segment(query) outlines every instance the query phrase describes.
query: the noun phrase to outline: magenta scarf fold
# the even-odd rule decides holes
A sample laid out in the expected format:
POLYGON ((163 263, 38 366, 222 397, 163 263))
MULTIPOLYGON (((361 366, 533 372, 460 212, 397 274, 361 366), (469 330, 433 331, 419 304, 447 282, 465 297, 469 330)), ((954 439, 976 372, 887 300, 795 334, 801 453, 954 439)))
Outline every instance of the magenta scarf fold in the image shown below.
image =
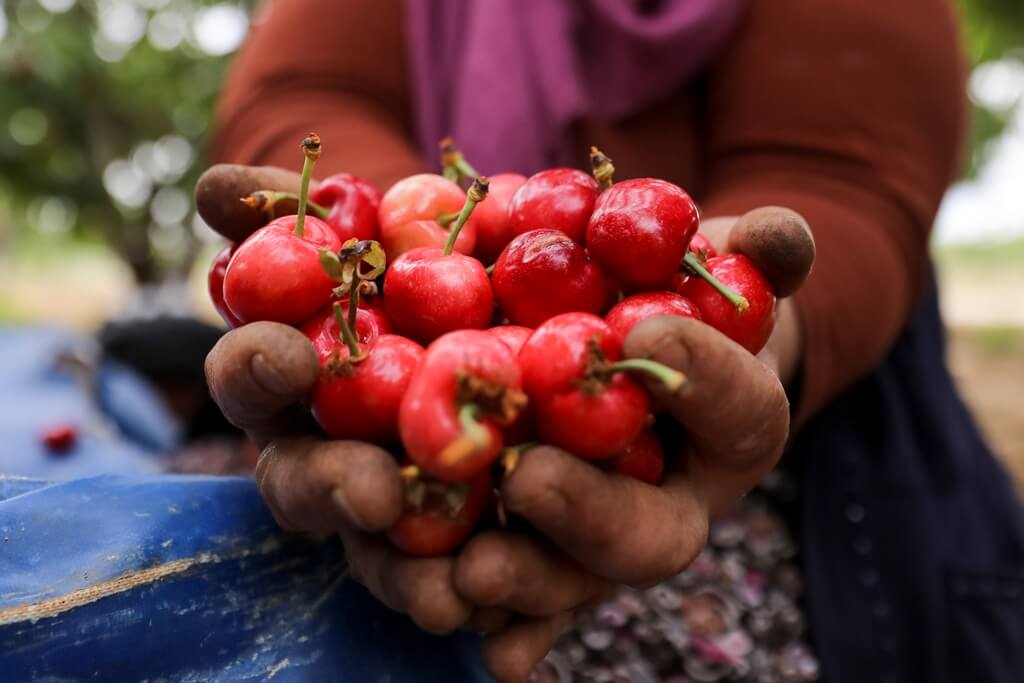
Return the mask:
POLYGON ((405 0, 406 34, 415 106, 416 134, 426 159, 437 159, 437 140, 451 134, 467 157, 483 174, 511 170, 529 174, 545 167, 565 164, 576 155, 567 146, 568 130, 578 119, 611 120, 636 112, 668 96, 693 77, 723 43, 740 14, 744 0, 405 0))

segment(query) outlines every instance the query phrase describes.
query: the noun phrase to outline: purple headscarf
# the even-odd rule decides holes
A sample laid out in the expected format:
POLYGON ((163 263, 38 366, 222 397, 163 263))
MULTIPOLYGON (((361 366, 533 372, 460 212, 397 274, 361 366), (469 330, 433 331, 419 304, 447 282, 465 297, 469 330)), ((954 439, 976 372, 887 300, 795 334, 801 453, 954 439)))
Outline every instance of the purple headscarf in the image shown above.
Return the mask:
POLYGON ((608 120, 630 114, 670 95, 698 71, 728 35, 740 13, 744 0, 405 0, 407 39, 413 87, 417 135, 426 158, 436 158, 438 139, 451 134, 468 159, 484 174, 512 170, 529 174, 547 166, 564 164, 576 156, 566 146, 566 134, 573 123, 583 118, 608 120))

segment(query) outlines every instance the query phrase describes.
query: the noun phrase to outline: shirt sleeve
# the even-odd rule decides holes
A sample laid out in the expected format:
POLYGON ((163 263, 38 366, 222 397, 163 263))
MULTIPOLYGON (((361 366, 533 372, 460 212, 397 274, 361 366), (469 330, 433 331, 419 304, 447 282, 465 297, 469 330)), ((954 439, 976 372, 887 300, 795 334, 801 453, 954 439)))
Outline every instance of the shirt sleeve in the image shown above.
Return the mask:
POLYGON ((339 171, 353 172, 383 189, 403 176, 424 170, 413 140, 401 4, 400 0, 267 0, 257 12, 250 36, 234 62, 222 95, 216 118, 218 133, 211 152, 214 161, 301 168, 300 141, 309 130, 321 134, 324 150, 315 173, 320 178, 339 171))
POLYGON ((762 205, 782 205, 802 213, 813 229, 818 255, 812 275, 795 299, 804 332, 803 373, 796 420, 799 424, 876 365, 904 327, 928 278, 928 237, 940 199, 957 172, 965 124, 964 68, 953 10, 946 0, 904 0, 882 3, 859 0, 753 0, 737 35, 715 66, 709 80, 705 132, 709 158, 705 215, 738 215, 762 205))

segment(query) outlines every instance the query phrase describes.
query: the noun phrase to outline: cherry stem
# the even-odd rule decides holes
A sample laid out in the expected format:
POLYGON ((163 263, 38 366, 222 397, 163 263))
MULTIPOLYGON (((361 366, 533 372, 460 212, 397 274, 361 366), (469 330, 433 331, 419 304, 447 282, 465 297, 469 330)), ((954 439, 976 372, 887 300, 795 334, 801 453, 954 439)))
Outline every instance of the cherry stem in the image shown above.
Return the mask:
POLYGON ((613 372, 637 372, 645 374, 663 383, 667 390, 675 392, 686 383, 686 377, 683 373, 655 361, 647 359, 626 359, 611 364, 609 369, 613 372))
MULTIPOLYGON (((272 217, 276 217, 275 212, 276 204, 281 201, 291 200, 299 202, 299 193, 282 192, 266 190, 261 190, 241 199, 242 203, 261 211, 272 217)), ((329 208, 311 201, 307 200, 307 213, 314 215, 322 220, 326 219, 330 212, 329 208)))
MULTIPOLYGON (((357 324, 357 313, 360 294, 359 292, 361 281, 355 276, 350 287, 349 298, 349 303, 348 318, 347 322, 350 330, 356 330, 357 324)), ((356 270, 359 266, 357 262, 356 270)))
POLYGON ((350 353, 350 362, 357 362, 364 357, 364 352, 360 349, 358 341, 351 327, 345 317, 340 303, 336 302, 333 305, 333 314, 341 333, 341 338, 348 348, 350 353))
POLYGON ((449 227, 459 216, 461 212, 452 212, 450 213, 445 213, 441 214, 436 218, 436 222, 443 227, 449 227))
POLYGON ((493 276, 496 264, 491 264, 485 268, 485 271, 488 276, 493 276))
POLYGON ((308 200, 308 192, 314 164, 321 154, 322 148, 319 136, 311 131, 303 140, 302 147, 305 157, 302 173, 300 190, 298 200, 298 209, 294 234, 301 237, 304 233, 304 225, 308 200))
POLYGON ((452 254, 459 234, 478 203, 486 199, 489 186, 489 182, 487 176, 481 176, 474 179, 473 184, 468 191, 465 203, 456 220, 454 225, 451 230, 446 244, 443 251, 443 255, 447 256, 452 254))
POLYGON ((592 170, 592 175, 598 183, 600 190, 605 190, 612 186, 614 179, 615 168, 611 159, 604 154, 596 146, 591 146, 590 151, 590 159, 592 170))
POLYGON ((487 448, 490 444, 490 432, 477 420, 480 410, 476 404, 468 403, 461 405, 458 412, 458 419, 463 433, 442 450, 437 459, 442 465, 449 466, 455 465, 465 458, 487 448))
POLYGON ((448 179, 457 183, 464 179, 474 179, 479 175, 473 166, 466 161, 462 153, 456 146, 451 137, 445 137, 439 144, 441 156, 442 174, 448 179))
POLYGON ((695 273, 726 298, 736 309, 740 314, 744 313, 749 307, 749 303, 747 299, 730 288, 712 275, 704 266, 693 252, 688 250, 684 259, 684 264, 695 273))

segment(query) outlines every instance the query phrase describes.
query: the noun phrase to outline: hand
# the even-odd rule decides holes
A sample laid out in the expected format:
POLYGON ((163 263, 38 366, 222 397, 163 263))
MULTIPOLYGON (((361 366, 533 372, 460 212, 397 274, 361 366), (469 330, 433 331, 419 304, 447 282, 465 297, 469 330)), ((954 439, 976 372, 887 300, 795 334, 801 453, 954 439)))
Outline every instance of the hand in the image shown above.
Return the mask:
MULTIPOLYGON (((795 317, 779 331, 760 361, 710 328, 691 321, 663 317, 640 324, 627 341, 627 354, 657 359, 686 373, 691 381, 673 397, 651 386, 689 434, 689 445, 659 489, 607 473, 554 448, 540 447, 528 452, 501 488, 506 509, 530 522, 542 536, 503 531, 479 533, 455 558, 412 559, 403 556, 372 533, 387 528, 401 512, 401 489, 393 457, 371 445, 324 441, 306 436, 281 437, 306 425, 293 408, 315 382, 319 367, 304 337, 288 327, 267 323, 252 324, 227 335, 210 356, 207 369, 212 391, 228 418, 249 431, 264 449, 257 472, 260 489, 277 519, 287 529, 340 533, 354 575, 388 606, 408 613, 419 626, 438 633, 465 626, 485 632, 484 660, 499 681, 522 681, 555 641, 572 610, 595 599, 613 584, 651 585, 684 569, 704 545, 710 516, 753 486, 778 461, 788 433, 788 405, 778 376, 783 360, 797 357, 795 317)), ((814 250, 804 223, 778 211, 744 216, 731 230, 718 221, 722 241, 745 252, 765 270, 781 296, 794 292, 809 269, 814 250)), ((232 167, 233 185, 218 179, 232 199, 258 189, 248 170, 232 167)), ((263 222, 258 218, 243 228, 218 224, 217 214, 200 203, 200 211, 210 224, 237 239, 263 222)), ((780 305, 780 324, 787 306, 780 305)))

